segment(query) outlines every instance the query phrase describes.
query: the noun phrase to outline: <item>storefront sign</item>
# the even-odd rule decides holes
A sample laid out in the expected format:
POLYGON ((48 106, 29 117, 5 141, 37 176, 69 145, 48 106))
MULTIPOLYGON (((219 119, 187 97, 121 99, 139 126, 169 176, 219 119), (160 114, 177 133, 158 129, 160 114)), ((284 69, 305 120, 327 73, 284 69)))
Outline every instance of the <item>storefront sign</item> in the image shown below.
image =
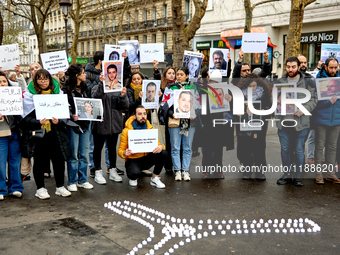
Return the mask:
POLYGON ((196 48, 199 49, 210 49, 211 47, 211 42, 209 41, 205 41, 203 42, 197 42, 196 44, 196 48))
MULTIPOLYGON (((242 36, 244 32, 244 29, 231 29, 233 30, 229 30, 223 31, 221 33, 221 37, 231 37, 242 36)), ((265 33, 265 27, 252 27, 251 29, 251 33, 265 33)))
MULTIPOLYGON (((337 42, 338 35, 338 31, 330 31, 326 32, 321 32, 307 33, 301 34, 301 43, 320 43, 325 42, 329 43, 333 42, 337 42)), ((288 43, 287 42, 287 35, 284 35, 284 44, 288 43)))

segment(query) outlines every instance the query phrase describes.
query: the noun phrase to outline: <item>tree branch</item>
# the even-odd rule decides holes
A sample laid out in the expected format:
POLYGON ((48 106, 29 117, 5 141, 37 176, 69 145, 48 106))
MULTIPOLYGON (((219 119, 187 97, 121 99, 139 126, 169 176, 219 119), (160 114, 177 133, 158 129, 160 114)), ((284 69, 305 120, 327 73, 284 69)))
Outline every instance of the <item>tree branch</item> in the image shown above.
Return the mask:
MULTIPOLYGON (((266 0, 253 4, 252 9, 253 9, 258 6, 261 5, 268 3, 282 1, 280 0, 266 0)), ((315 1, 317 0, 312 0, 315 1)))
POLYGON ((305 3, 305 7, 312 3, 316 1, 317 0, 306 0, 305 3))

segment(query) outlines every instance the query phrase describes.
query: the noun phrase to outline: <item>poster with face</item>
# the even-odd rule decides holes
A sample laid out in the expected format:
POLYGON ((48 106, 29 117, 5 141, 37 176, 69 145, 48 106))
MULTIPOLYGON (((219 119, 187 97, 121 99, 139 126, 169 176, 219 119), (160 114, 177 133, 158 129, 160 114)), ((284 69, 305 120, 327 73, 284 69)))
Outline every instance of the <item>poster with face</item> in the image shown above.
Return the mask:
POLYGON ((226 76, 227 75, 228 63, 228 57, 229 49, 211 48, 210 51, 210 55, 209 66, 210 72, 213 70, 218 70, 221 72, 222 76, 226 76))
POLYGON ((123 62, 121 61, 106 61, 108 62, 103 61, 102 66, 102 68, 104 76, 103 87, 104 85, 104 93, 122 91, 123 85, 122 86, 123 62))
POLYGON ((105 44, 104 49, 104 61, 123 61, 122 53, 125 51, 121 46, 117 45, 113 45, 105 44))
POLYGON ((139 44, 138 40, 127 40, 125 41, 118 41, 118 43, 124 51, 127 50, 127 54, 129 61, 130 65, 140 65, 140 57, 139 48, 139 44))
POLYGON ((336 77, 338 78, 331 78, 319 79, 315 79, 317 92, 318 98, 318 100, 328 100, 332 98, 333 96, 337 96, 338 100, 340 97, 340 77, 336 77))
POLYGON ((102 101, 101 99, 83 98, 74 97, 74 101, 75 105, 76 113, 79 116, 78 120, 102 121, 103 113, 103 108, 102 101))
MULTIPOLYGON (((245 102, 244 107, 244 113, 242 116, 238 116, 240 117, 240 131, 260 131, 262 127, 261 117, 260 115, 256 115, 251 113, 248 108, 248 102, 245 102)), ((253 105, 256 110, 260 110, 261 108, 261 101, 253 101, 253 105)))
POLYGON ((174 112, 175 118, 194 118, 195 116, 195 107, 193 107, 195 99, 194 92, 194 90, 174 90, 174 112))
POLYGON ((142 90, 143 92, 142 104, 145 108, 146 109, 158 109, 159 103, 159 98, 158 94, 160 89, 160 81, 158 80, 143 80, 142 90))
POLYGON ((339 62, 340 60, 340 45, 338 44, 326 44, 322 43, 321 46, 321 61, 322 59, 324 63, 329 57, 336 58, 339 62))
MULTIPOLYGON (((274 84, 274 85, 277 89, 277 107, 275 113, 277 115, 282 115, 282 92, 282 88, 294 88, 297 86, 294 84, 274 84)), ((295 105, 296 104, 287 104, 286 107, 286 114, 284 115, 293 115, 297 108, 295 105)), ((286 93, 286 98, 288 99, 292 99, 296 98, 296 93, 294 92, 290 92, 292 93, 286 93)))
POLYGON ((213 91, 209 90, 213 96, 214 97, 214 101, 211 96, 209 96, 209 103, 210 113, 213 113, 230 111, 230 106, 229 102, 225 97, 228 93, 228 89, 221 85, 210 85, 215 89, 216 93, 217 91, 218 97, 213 91), (220 97, 221 101, 219 99, 220 97), (221 103, 222 101, 222 105, 221 103))
POLYGON ((188 51, 184 51, 183 66, 189 69, 189 79, 191 80, 195 80, 199 77, 202 60, 203 54, 201 53, 194 52, 188 51))

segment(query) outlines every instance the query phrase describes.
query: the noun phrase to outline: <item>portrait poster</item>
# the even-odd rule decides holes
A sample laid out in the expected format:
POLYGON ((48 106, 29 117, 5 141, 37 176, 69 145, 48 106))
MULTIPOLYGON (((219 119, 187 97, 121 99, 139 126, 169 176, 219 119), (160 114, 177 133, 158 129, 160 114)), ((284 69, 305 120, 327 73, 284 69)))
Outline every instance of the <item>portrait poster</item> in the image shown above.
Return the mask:
POLYGON ((103 61, 102 66, 103 73, 104 77, 103 85, 104 87, 104 93, 122 91, 123 85, 123 61, 103 61))
POLYGON ((195 98, 194 90, 188 90, 182 89, 180 90, 174 90, 174 112, 175 118, 194 118, 195 116, 195 107, 193 107, 194 104, 196 99, 195 98))
POLYGON ((122 53, 126 50, 122 49, 122 46, 118 45, 113 45, 105 44, 104 49, 104 61, 122 61, 124 60, 124 56, 123 58, 122 53))
MULTIPOLYGON (((282 88, 296 88, 296 85, 294 84, 274 84, 274 88, 275 86, 277 89, 277 107, 275 113, 277 115, 282 115, 281 102, 282 104, 282 88)), ((286 107, 286 114, 284 115, 293 115, 297 108, 295 104, 287 104, 286 107)), ((292 93, 286 93, 286 98, 289 99, 295 99, 296 97, 296 93, 294 92, 290 92, 292 93)))
MULTIPOLYGON (((262 127, 261 116, 259 115, 252 114, 248 114, 247 110, 248 106, 248 102, 245 102, 244 107, 244 113, 242 116, 238 116, 240 117, 240 131, 261 131, 262 127)), ((256 110, 260 110, 261 108, 261 101, 253 101, 253 105, 256 110)))
POLYGON ((140 65, 140 59, 139 44, 138 40, 127 40, 123 41, 118 41, 118 43, 122 48, 125 52, 125 48, 127 50, 127 54, 129 61, 130 65, 140 65))
POLYGON ((340 77, 333 77, 331 78, 324 78, 315 79, 316 87, 317 92, 318 100, 328 100, 332 98, 333 96, 337 96, 338 100, 340 97, 340 77))
POLYGON ((209 99, 209 105, 210 113, 213 113, 230 111, 230 104, 228 100, 224 97, 228 94, 229 91, 225 86, 221 85, 212 85, 210 84, 215 90, 218 94, 219 97, 217 97, 217 96, 213 91, 209 89, 215 100, 215 103, 214 101, 210 95, 208 95, 209 99), (221 99, 221 103, 220 101, 219 98, 221 99))
POLYGON ((336 58, 340 63, 340 44, 326 44, 322 43, 321 46, 321 60, 325 63, 326 60, 331 57, 336 58))
POLYGON ((84 98, 74 97, 75 109, 76 113, 79 117, 78 120, 97 121, 102 121, 103 115, 103 107, 102 100, 100 99, 84 98))
POLYGON ((128 147, 132 152, 133 153, 141 153, 152 152, 158 145, 158 129, 145 129, 143 130, 128 130, 128 147))
POLYGON ((227 75, 228 65, 228 59, 229 49, 216 48, 212 48, 210 49, 210 53, 209 66, 210 72, 213 70, 218 70, 221 72, 222 76, 226 76, 227 75))
POLYGON ((183 64, 184 67, 188 68, 189 72, 189 79, 192 80, 197 80, 198 76, 199 78, 201 66, 203 54, 201 53, 189 51, 184 51, 183 64))
POLYGON ((51 120, 53 117, 59 119, 70 119, 69 105, 68 101, 67 96, 66 94, 46 94, 44 95, 38 94, 33 96, 34 106, 35 107, 36 119, 39 120, 46 118, 46 119, 51 120))
POLYGON ((158 96, 160 88, 160 80, 143 80, 142 89, 143 93, 142 104, 145 108, 146 109, 158 109, 159 105, 159 96, 158 96))

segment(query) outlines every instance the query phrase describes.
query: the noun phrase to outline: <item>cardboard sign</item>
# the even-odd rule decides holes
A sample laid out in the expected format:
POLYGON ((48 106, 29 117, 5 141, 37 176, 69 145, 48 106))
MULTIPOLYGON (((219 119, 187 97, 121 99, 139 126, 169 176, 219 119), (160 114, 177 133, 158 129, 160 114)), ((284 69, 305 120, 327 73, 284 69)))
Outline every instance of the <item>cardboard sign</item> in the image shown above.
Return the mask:
POLYGON ((0 87, 0 114, 5 115, 23 115, 23 106, 22 91, 20 87, 15 87, 9 86, 11 87, 0 87))
POLYGON ((43 66, 43 68, 47 70, 50 74, 56 74, 60 71, 66 72, 65 71, 68 69, 69 65, 69 64, 67 60, 66 51, 55 51, 57 52, 46 53, 40 54, 43 66))

